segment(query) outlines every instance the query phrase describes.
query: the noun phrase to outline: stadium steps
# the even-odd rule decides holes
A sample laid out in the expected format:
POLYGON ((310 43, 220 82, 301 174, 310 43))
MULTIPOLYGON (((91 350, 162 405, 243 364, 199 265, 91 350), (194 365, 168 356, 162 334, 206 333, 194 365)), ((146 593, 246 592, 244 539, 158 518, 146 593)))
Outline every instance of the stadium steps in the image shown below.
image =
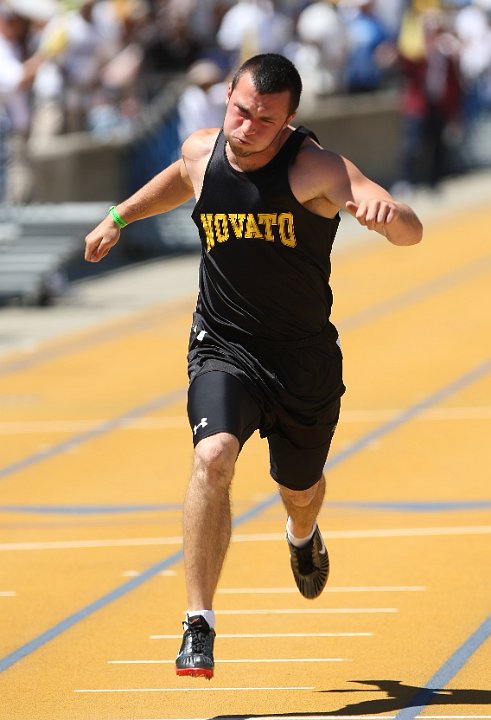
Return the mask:
POLYGON ((0 304, 39 305, 49 304, 55 297, 63 294, 66 286, 65 268, 71 257, 80 252, 81 242, 84 236, 91 227, 96 224, 107 210, 106 204, 70 204, 56 205, 0 206, 0 304))
POLYGON ((197 251, 199 247, 197 231, 190 217, 194 203, 188 203, 169 213, 135 223, 124 230, 121 241, 104 262, 96 265, 85 263, 83 259, 84 236, 107 214, 108 202, 102 203, 72 203, 19 206, 0 206, 0 305, 46 305, 64 295, 72 281, 114 270, 142 260, 197 251))

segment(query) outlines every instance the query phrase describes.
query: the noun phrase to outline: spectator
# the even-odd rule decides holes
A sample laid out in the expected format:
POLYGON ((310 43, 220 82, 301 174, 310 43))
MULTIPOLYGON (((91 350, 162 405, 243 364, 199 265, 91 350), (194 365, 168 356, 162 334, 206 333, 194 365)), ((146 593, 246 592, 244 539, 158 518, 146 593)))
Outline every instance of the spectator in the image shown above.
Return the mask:
POLYGON ((363 92, 376 90, 380 88, 384 75, 384 71, 395 59, 394 50, 387 31, 384 25, 376 15, 373 0, 345 0, 346 12, 344 16, 345 20, 347 41, 347 49, 345 73, 346 81, 346 87, 349 92, 363 92))
POLYGON ((192 65, 187 74, 187 86, 181 96, 178 104, 179 126, 179 134, 181 143, 195 130, 206 127, 221 127, 223 122, 225 108, 226 84, 223 80, 223 72, 216 63, 206 60, 200 60, 192 65))
POLYGON ((164 3, 159 3, 155 10, 155 19, 152 31, 146 41, 145 49, 144 72, 150 74, 155 73, 184 71, 201 56, 201 45, 192 33, 186 12, 174 12, 175 8, 164 3))
POLYGON ((65 122, 67 131, 83 131, 87 129, 87 116, 91 106, 91 99, 100 85, 100 75, 102 68, 110 57, 111 47, 107 47, 104 34, 96 23, 93 16, 93 8, 95 0, 81 0, 80 10, 68 13, 64 19, 67 41, 66 49, 62 57, 62 65, 65 82, 65 122))
POLYGON ((23 203, 31 199, 32 191, 32 183, 27 150, 27 142, 31 120, 28 90, 44 59, 40 52, 26 58, 26 49, 29 24, 27 19, 13 10, 5 1, 0 6, 0 202, 23 203))
POLYGON ((458 41, 449 30, 446 18, 441 11, 427 11, 421 14, 410 8, 403 24, 400 41, 401 57, 401 68, 403 76, 402 95, 403 130, 402 163, 403 182, 393 192, 409 192, 414 185, 423 182, 435 190, 448 169, 445 136, 447 127, 458 119, 461 103, 458 63, 458 41))
POLYGON ((391 40, 395 41, 399 33, 402 18, 407 4, 407 0, 374 0, 375 13, 384 26, 391 40))
POLYGON ((339 91, 343 86, 344 64, 346 45, 344 26, 335 7, 327 0, 321 0, 310 4, 299 13, 296 26, 298 40, 290 43, 286 46, 286 53, 298 68, 300 73, 304 79, 304 89, 308 100, 313 96, 323 95, 339 91))
POLYGON ((462 77, 464 98, 463 103, 464 115, 467 133, 471 133, 473 126, 480 116, 483 110, 491 105, 491 30, 482 0, 475 0, 458 11, 455 18, 455 30, 461 44, 460 57, 460 66, 462 77))
MULTIPOLYGON (((94 99, 88 118, 89 130, 101 137, 117 134, 126 134, 132 130, 142 109, 142 104, 146 101, 148 89, 142 71, 144 60, 146 39, 152 24, 150 5, 143 0, 131 0, 118 15, 118 34, 114 36, 115 51, 112 57, 101 70, 101 87, 94 99)), ((107 10, 104 24, 110 32, 114 32, 114 19, 110 24, 111 17, 107 10)), ((96 6, 94 10, 101 6, 108 6, 109 2, 105 0, 96 6)))
POLYGON ((229 53, 231 64, 240 58, 244 59, 258 52, 264 53, 281 51, 290 38, 293 29, 291 21, 286 14, 279 10, 271 0, 239 0, 225 14, 218 30, 217 39, 219 46, 229 53))

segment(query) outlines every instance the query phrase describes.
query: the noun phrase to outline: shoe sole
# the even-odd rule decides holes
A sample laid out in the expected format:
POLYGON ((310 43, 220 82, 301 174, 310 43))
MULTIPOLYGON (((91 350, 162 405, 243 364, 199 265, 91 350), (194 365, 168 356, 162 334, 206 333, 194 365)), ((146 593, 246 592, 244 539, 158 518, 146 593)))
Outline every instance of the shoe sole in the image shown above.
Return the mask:
POLYGON ((201 668, 188 668, 180 669, 176 668, 176 675, 180 676, 197 677, 202 677, 209 680, 213 679, 214 673, 213 669, 201 668))
POLYGON ((298 590, 304 598, 311 600, 316 599, 323 591, 326 585, 329 575, 330 567, 329 556, 318 527, 316 531, 317 539, 313 536, 317 544, 320 537, 321 548, 322 546, 325 552, 318 554, 325 557, 325 566, 320 568, 314 576, 307 576, 297 575, 294 564, 291 559, 291 567, 298 590))

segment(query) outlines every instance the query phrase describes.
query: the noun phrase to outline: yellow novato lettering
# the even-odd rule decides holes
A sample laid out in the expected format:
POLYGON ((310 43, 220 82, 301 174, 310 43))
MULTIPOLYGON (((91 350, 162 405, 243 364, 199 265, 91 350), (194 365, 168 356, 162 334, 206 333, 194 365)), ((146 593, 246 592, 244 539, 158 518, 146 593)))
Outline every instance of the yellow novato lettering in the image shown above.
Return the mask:
POLYGON ((232 231, 236 238, 253 238, 262 239, 274 243, 276 231, 282 244, 287 247, 295 248, 297 244, 294 228, 293 213, 258 213, 256 217, 253 213, 225 214, 201 213, 200 218, 205 237, 208 253, 217 243, 224 243, 229 240, 232 231))
POLYGON ((277 224, 277 213, 272 214, 260 213, 258 216, 258 223, 264 226, 264 239, 268 241, 274 241, 274 237, 273 233, 272 226, 277 224))
POLYGON ((207 250, 208 252, 215 246, 213 223, 213 214, 201 214, 200 217, 203 228, 205 232, 207 241, 207 250))
POLYGON ((290 213, 281 213, 278 217, 278 226, 280 239, 283 244, 288 247, 294 248, 297 243, 294 231, 293 219, 293 215, 290 213))
POLYGON ((247 238, 263 238, 263 235, 258 226, 255 219, 253 214, 249 213, 247 217, 245 232, 244 237, 247 238))
POLYGON ((229 237, 228 219, 226 214, 216 214, 214 219, 214 223, 216 235, 216 240, 220 243, 227 241, 229 237))
POLYGON ((234 233, 237 238, 243 238, 243 229, 244 223, 246 216, 245 214, 229 214, 228 217, 232 226, 234 233))

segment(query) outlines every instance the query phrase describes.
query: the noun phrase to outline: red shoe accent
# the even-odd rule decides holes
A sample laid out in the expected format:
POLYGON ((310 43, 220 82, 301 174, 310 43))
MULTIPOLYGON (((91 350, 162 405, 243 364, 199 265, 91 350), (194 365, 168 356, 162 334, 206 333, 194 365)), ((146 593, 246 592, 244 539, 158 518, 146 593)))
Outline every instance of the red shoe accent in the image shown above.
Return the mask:
POLYGON ((202 677, 209 680, 213 679, 214 673, 212 669, 200 668, 193 668, 177 669, 176 667, 176 675, 181 676, 202 677))

